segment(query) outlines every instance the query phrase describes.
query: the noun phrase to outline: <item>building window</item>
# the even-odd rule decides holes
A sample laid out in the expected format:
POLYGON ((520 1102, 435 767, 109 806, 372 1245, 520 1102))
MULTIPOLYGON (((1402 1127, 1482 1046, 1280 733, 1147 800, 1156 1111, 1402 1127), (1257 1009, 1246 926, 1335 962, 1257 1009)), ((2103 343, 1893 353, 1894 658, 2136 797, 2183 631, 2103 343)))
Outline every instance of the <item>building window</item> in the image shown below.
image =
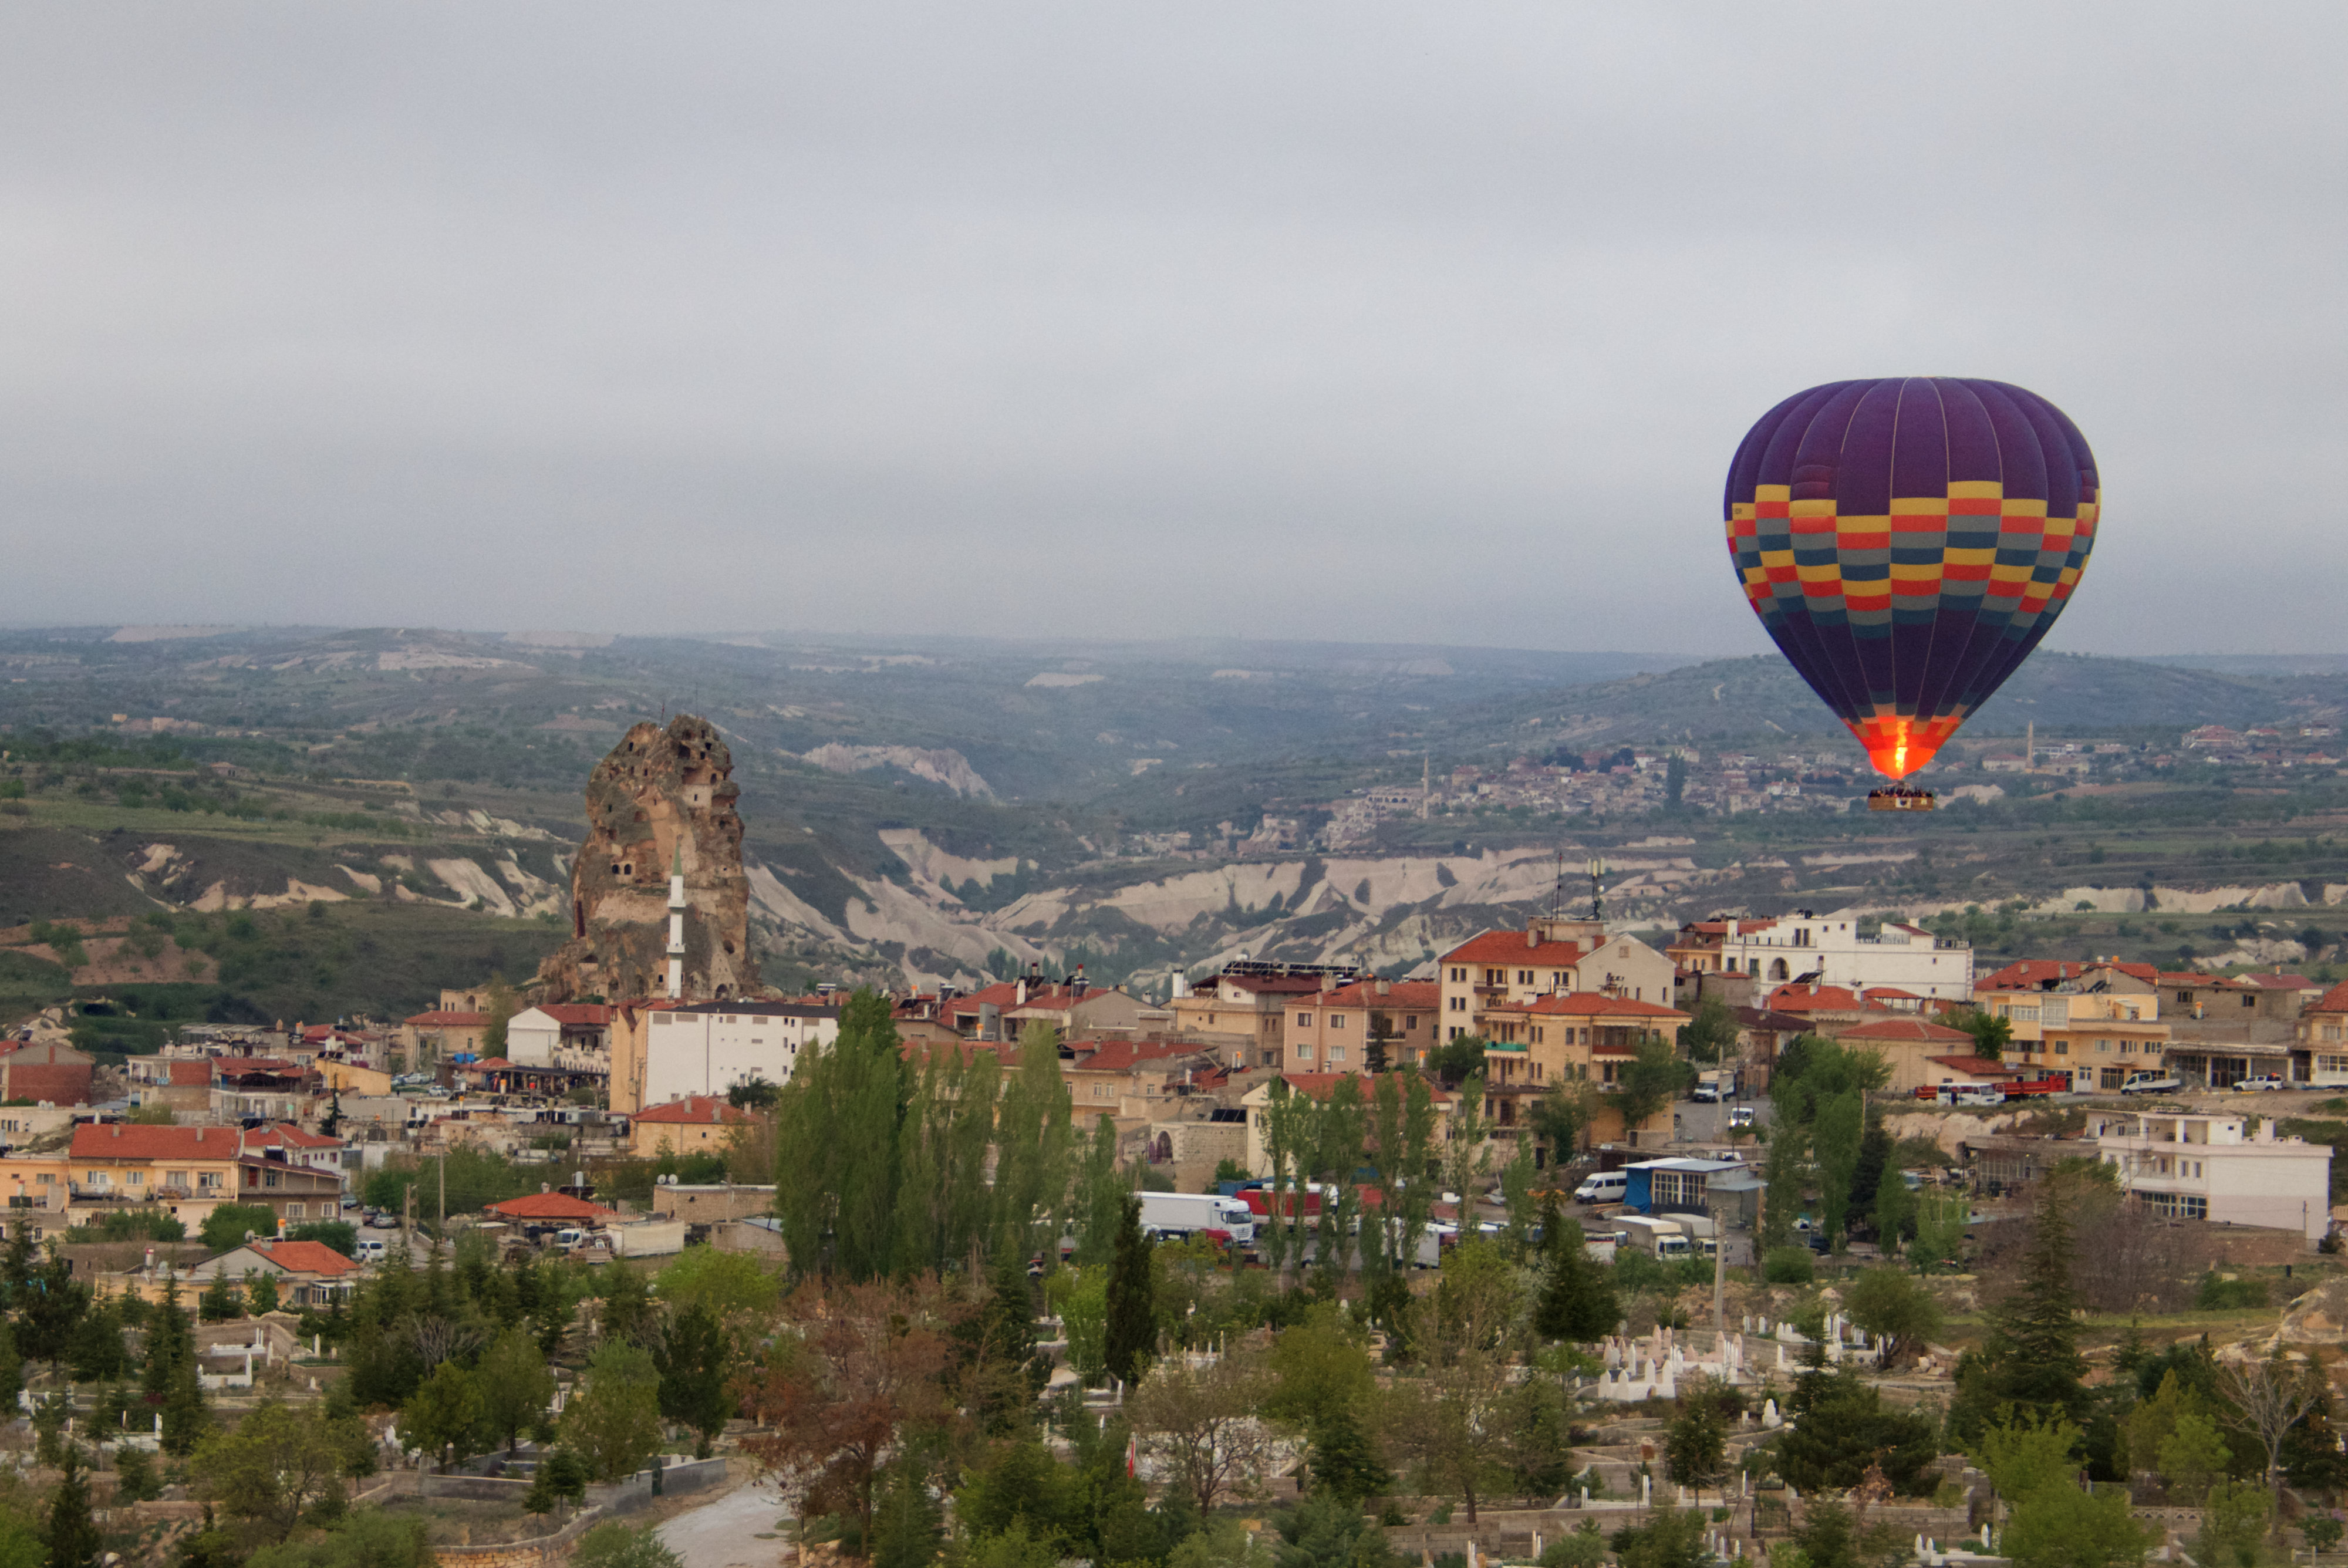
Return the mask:
POLYGON ((145 1184, 145 1171, 134 1170, 128 1174, 128 1181, 130 1186, 143 1188, 145 1184))
POLYGON ((299 1202, 294 1202, 284 1205, 284 1218, 293 1221, 298 1221, 304 1218, 306 1212, 305 1204, 299 1202))
POLYGON ((1332 1046, 1328 1055, 1328 1059, 1334 1063, 1343 1063, 1345 1059, 1345 1048, 1342 1046, 1332 1046))
POLYGON ((1296 1016, 1296 1023, 1299 1027, 1310 1027, 1313 1022, 1313 1014, 1301 1012, 1296 1016))
POLYGON ((2208 1219, 2208 1206, 2206 1198, 2197 1195, 2159 1192, 2146 1192, 2141 1195, 2144 1203, 2156 1213, 2167 1218, 2208 1219))
POLYGON ((1451 980, 1456 983, 1463 983, 1467 980, 1468 973, 1466 967, 1455 967, 1451 970, 1450 976, 1451 980))
POLYGON ((1335 1029, 1340 1029, 1344 1027, 1345 1023, 1345 1016, 1341 1014, 1334 1014, 1329 1021, 1329 1027, 1335 1029))
POLYGON ((1296 1048, 1296 1054, 1301 1060, 1310 1061, 1313 1055, 1313 1047, 1308 1043, 1299 1043, 1296 1048))

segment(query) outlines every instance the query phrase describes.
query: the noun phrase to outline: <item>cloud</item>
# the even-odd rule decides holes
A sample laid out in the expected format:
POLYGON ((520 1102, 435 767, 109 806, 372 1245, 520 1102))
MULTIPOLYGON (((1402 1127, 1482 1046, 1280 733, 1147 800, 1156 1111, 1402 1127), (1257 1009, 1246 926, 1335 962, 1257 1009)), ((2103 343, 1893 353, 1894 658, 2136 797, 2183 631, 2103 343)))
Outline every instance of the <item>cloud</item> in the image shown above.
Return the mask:
POLYGON ((86 8, 20 9, 0 26, 0 485, 17 618, 856 629, 1012 630, 1757 651, 1718 539, 1721 474, 1743 428, 1785 392, 1838 376, 1948 372, 2017 380, 2062 403, 2093 441, 2110 489, 2096 562, 2052 645, 2102 652, 2328 647, 2343 438, 2342 130, 2335 84, 2348 19, 2325 7, 1473 7, 706 6, 658 13, 519 5, 206 9, 129 19, 86 8))

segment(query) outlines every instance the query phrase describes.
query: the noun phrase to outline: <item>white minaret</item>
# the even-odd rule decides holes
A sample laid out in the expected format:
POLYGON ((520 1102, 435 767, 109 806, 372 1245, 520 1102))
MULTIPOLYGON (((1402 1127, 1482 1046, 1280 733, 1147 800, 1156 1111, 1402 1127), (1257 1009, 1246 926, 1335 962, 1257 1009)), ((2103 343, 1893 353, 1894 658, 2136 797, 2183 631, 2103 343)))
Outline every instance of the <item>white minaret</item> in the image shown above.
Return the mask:
POLYGON ((675 853, 670 882, 669 912, 669 935, 667 948, 667 997, 672 1000, 682 1000, 684 955, 685 952, 684 925, 686 905, 680 842, 675 853))

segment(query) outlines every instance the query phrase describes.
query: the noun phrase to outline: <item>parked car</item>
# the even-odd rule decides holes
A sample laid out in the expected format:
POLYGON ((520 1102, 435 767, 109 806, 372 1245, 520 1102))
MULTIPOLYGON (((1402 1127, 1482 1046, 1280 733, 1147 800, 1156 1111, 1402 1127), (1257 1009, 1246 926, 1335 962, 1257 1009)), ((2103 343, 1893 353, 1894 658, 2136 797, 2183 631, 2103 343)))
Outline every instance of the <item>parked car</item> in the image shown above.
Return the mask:
POLYGON ((1572 1195, 1576 1202, 1587 1204, 1622 1202, 1627 1191, 1627 1175, 1621 1171, 1592 1173, 1579 1185, 1572 1195))
POLYGON ((2143 1072, 2131 1075, 2118 1091, 2124 1095, 2156 1094, 2175 1094, 2183 1092, 2184 1086, 2178 1078, 2166 1073, 2143 1072))
POLYGON ((2236 1092, 2254 1092, 2281 1090, 2289 1089, 2292 1085, 2285 1078, 2276 1074, 2260 1074, 2243 1078, 2232 1086, 2236 1092))
POLYGON ((1753 1127, 1756 1119, 1755 1108, 1748 1106, 1736 1106, 1729 1111, 1728 1125, 1731 1129, 1753 1127))
POLYGON ((381 1262, 387 1256, 389 1243, 382 1238, 367 1237, 357 1242, 355 1257, 356 1261, 363 1264, 381 1262))

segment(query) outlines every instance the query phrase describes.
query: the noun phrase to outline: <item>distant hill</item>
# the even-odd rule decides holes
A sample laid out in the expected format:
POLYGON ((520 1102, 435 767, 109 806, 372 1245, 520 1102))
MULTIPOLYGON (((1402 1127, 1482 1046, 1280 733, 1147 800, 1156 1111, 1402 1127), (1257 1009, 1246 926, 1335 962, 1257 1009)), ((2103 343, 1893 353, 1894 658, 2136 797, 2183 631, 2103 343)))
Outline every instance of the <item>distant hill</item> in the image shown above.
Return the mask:
MULTIPOLYGON (((1537 751, 1541 741, 1616 745, 1669 740, 1749 740, 1769 735, 1849 737, 1838 722, 1785 662, 1774 655, 1688 665, 1654 675, 1506 696, 1446 714, 1425 727, 1426 744, 1466 751, 1501 743, 1537 751)), ((2019 734, 2034 721, 2044 734, 2182 729, 2209 724, 2241 725, 2337 717, 2348 691, 2338 678, 2324 676, 2243 674, 2130 659, 2042 653, 2028 661, 1965 727, 1966 738, 2019 734)))

